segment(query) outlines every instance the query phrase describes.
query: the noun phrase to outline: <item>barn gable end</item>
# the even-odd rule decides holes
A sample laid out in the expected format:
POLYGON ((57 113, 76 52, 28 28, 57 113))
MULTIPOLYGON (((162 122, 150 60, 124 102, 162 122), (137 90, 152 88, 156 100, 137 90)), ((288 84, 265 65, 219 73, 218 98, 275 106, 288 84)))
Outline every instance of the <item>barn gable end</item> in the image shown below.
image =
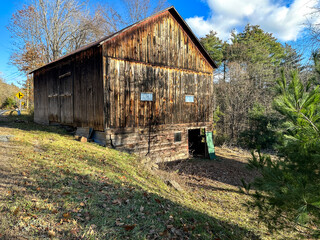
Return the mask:
POLYGON ((147 19, 106 40, 103 44, 104 48, 104 56, 115 58, 121 60, 141 62, 150 64, 154 66, 164 66, 184 70, 192 70, 192 71, 212 74, 214 68, 205 56, 201 48, 194 39, 194 35, 185 31, 187 28, 183 21, 175 16, 176 10, 172 11, 168 10, 147 19))

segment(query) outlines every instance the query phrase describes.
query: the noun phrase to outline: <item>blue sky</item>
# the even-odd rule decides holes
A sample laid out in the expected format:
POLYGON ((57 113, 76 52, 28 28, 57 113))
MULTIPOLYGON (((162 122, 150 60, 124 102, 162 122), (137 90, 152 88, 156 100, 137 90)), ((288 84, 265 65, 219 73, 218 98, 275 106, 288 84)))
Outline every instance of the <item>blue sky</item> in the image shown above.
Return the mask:
MULTIPOLYGON (((295 45, 302 35, 307 16, 319 2, 319 0, 247 0, 168 0, 170 5, 174 5, 177 10, 190 26, 198 37, 204 36, 211 30, 216 31, 219 37, 225 40, 228 40, 230 32, 233 28, 240 32, 247 23, 259 25, 266 31, 273 33, 282 43, 286 42, 295 45)), ((19 80, 25 78, 18 73, 16 67, 9 64, 9 60, 12 49, 10 37, 10 34, 6 28, 13 13, 21 7, 21 3, 25 0, 13 0, 9 1, 0 1, 0 29, 1 33, 0 44, 0 71, 3 77, 7 82, 16 84, 19 80)), ((320 22, 319 19, 311 19, 315 22, 320 22)))
POLYGON ((8 24, 13 12, 19 7, 15 1, 0 1, 0 30, 1 34, 0 39, 0 70, 2 77, 10 83, 16 83, 18 79, 19 80, 23 79, 17 71, 17 68, 13 66, 8 64, 11 53, 12 47, 11 45, 10 34, 6 27, 8 24))

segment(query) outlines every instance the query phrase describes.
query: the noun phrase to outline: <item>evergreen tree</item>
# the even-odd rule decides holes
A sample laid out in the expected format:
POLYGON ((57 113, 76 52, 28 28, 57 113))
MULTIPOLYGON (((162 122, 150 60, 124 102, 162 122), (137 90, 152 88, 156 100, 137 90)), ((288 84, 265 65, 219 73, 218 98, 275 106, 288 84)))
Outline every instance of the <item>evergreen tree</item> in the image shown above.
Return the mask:
POLYGON ((303 67, 301 63, 303 59, 302 58, 302 54, 298 53, 296 49, 293 48, 293 47, 286 43, 284 49, 284 57, 280 65, 283 69, 287 72, 291 71, 292 69, 296 69, 300 71, 303 70, 303 67))
POLYGON ((320 237, 320 176, 319 172, 320 166, 320 95, 319 85, 311 89, 309 83, 304 84, 299 77, 298 70, 292 71, 290 83, 288 82, 283 71, 281 77, 277 82, 277 86, 278 94, 274 101, 274 107, 284 118, 285 122, 282 129, 283 136, 282 143, 279 147, 280 158, 276 160, 272 160, 268 157, 259 155, 258 159, 255 155, 249 162, 249 166, 260 171, 261 177, 255 180, 254 185, 257 190, 254 196, 254 200, 249 206, 258 207, 260 219, 267 223, 271 230, 283 227, 295 227, 294 223, 306 226, 306 233, 320 237))
POLYGON ((218 37, 216 32, 211 31, 210 33, 206 35, 206 37, 200 39, 200 40, 202 44, 206 49, 210 56, 215 62, 218 66, 220 66, 224 58, 224 48, 226 44, 218 37))

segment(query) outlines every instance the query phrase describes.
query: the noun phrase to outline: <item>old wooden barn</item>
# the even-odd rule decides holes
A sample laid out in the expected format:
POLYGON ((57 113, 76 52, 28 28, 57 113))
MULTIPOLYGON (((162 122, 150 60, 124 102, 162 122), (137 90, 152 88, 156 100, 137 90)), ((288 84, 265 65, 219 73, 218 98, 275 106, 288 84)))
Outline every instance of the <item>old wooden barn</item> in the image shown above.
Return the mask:
POLYGON ((216 65, 174 7, 171 7, 128 27, 114 34, 79 49, 59 59, 33 71, 34 79, 34 119, 36 123, 70 125, 80 129, 93 128, 93 138, 117 149, 129 151, 143 156, 147 155, 161 159, 169 160, 187 158, 191 154, 205 154, 206 150, 205 137, 205 132, 212 130, 212 107, 213 75, 216 65))

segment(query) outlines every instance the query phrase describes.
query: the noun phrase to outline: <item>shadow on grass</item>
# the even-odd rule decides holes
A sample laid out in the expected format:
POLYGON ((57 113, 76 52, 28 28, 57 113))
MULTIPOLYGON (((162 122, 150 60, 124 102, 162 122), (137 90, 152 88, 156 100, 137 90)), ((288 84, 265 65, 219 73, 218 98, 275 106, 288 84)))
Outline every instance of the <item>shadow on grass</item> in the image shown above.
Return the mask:
POLYGON ((3 231, 1 239, 48 238, 53 235, 59 239, 261 239, 253 233, 243 228, 214 218, 161 197, 156 194, 146 192, 139 187, 127 182, 116 182, 105 177, 92 174, 86 175, 80 174, 69 168, 39 166, 28 173, 31 179, 16 175, 0 174, 0 182, 11 177, 15 183, 19 185, 22 190, 5 197, 3 201, 14 204, 15 208, 20 207, 17 214, 3 207, 1 214, 5 213, 7 217, 7 224, 13 228, 3 231))
POLYGON ((259 176, 257 172, 249 170, 247 167, 247 164, 236 160, 232 158, 220 156, 218 153, 219 161, 214 160, 200 159, 190 159, 164 163, 159 167, 166 171, 172 172, 173 171, 177 171, 181 174, 185 174, 202 178, 207 178, 212 180, 239 187, 243 186, 241 181, 242 179, 247 183, 253 182, 256 177, 259 176))
MULTIPOLYGON (((45 162, 32 162, 31 167, 25 166, 25 175, 3 171, 0 175, 0 183, 4 183, 2 187, 6 188, 7 182, 16 185, 15 190, 11 190, 1 197, 0 210, 0 239, 28 239, 32 238, 83 239, 222 239, 260 239, 260 237, 244 228, 225 222, 193 209, 186 207, 153 193, 146 192, 135 183, 122 179, 122 175, 126 173, 112 162, 112 156, 109 156, 110 163, 101 161, 98 157, 89 156, 81 159, 87 166, 82 167, 104 168, 119 174, 119 179, 110 179, 102 173, 79 171, 73 166, 46 165, 45 162)), ((23 116, 12 116, 0 121, 0 126, 5 126, 11 128, 16 128, 27 131, 41 131, 69 135, 65 130, 52 126, 43 126, 33 123, 23 116), (16 119, 29 122, 15 122, 16 119)), ((57 153, 67 151, 62 147, 54 147, 57 153)), ((42 152, 41 159, 45 158, 47 153, 42 152)), ((43 144, 44 152, 48 147, 43 144)), ((150 187, 154 192, 158 189, 150 187)), ((143 184, 144 179, 137 184, 143 184)), ((193 163, 192 167, 198 165, 193 163)))
POLYGON ((0 116, 0 127, 5 127, 18 129, 26 131, 39 131, 51 133, 56 133, 62 135, 71 135, 74 133, 74 129, 71 127, 59 125, 44 125, 38 124, 33 121, 33 116, 31 115, 24 115, 16 116, 18 115, 14 115, 12 116, 0 116))

